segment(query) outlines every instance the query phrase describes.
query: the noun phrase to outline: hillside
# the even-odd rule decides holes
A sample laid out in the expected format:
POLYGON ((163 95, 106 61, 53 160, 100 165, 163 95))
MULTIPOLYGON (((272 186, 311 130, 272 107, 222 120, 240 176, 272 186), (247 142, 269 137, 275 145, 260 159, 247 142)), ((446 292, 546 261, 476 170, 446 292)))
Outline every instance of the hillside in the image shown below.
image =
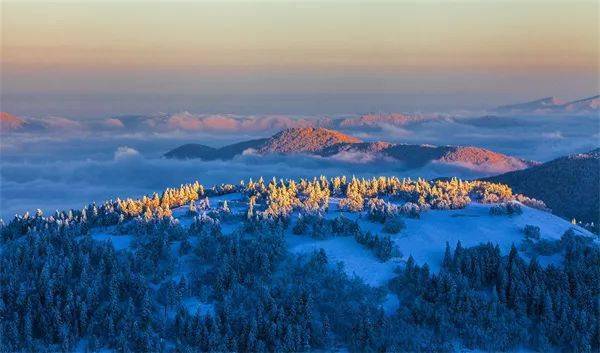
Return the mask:
POLYGON ((269 138, 259 150, 262 153, 289 153, 316 152, 328 147, 341 143, 360 143, 360 139, 347 135, 337 131, 323 128, 315 128, 309 127, 307 128, 300 128, 288 129, 280 132, 269 138))
POLYGON ((229 159, 241 154, 247 149, 251 149, 259 154, 293 154, 300 153, 317 155, 323 157, 345 156, 358 153, 368 157, 368 161, 387 160, 396 160, 402 162, 405 167, 410 168, 422 167, 430 163, 438 163, 456 166, 486 173, 499 173, 527 168, 535 163, 488 150, 483 148, 468 146, 445 146, 394 144, 385 141, 369 142, 364 142, 355 137, 330 129, 309 127, 289 129, 280 132, 267 139, 261 139, 242 142, 215 149, 205 146, 192 144, 181 146, 166 153, 164 157, 182 159, 199 158, 204 160, 229 159))
POLYGON ((559 158, 525 170, 515 171, 485 179, 490 181, 502 183, 508 185, 515 191, 544 201, 555 213, 568 219, 574 218, 578 221, 600 223, 600 149, 596 149, 587 153, 577 154, 559 158))
POLYGON ((468 146, 466 147, 460 146, 458 147, 450 147, 439 159, 440 162, 451 163, 464 164, 472 166, 476 168, 479 167, 489 168, 489 172, 501 172, 509 170, 521 170, 537 164, 536 162, 528 161, 506 155, 481 148, 468 146))
POLYGON ((215 148, 200 144, 186 144, 178 147, 164 154, 164 157, 174 159, 200 159, 208 161, 217 159, 226 160, 233 158, 237 155, 241 155, 245 150, 258 148, 264 144, 267 139, 259 139, 255 140, 252 140, 236 143, 219 148, 215 148))
POLYGON ((237 155, 242 154, 245 150, 252 149, 258 149, 263 146, 267 139, 254 139, 256 140, 241 141, 243 142, 236 143, 222 147, 217 150, 217 158, 225 160, 226 159, 230 159, 237 155))
MULTIPOLYGON (((515 351, 527 345, 537 352, 543 347, 555 350, 590 340, 599 325, 593 302, 599 293, 595 280, 600 276, 600 250, 591 233, 552 214, 529 206, 540 205, 500 185, 478 181, 419 181, 386 177, 368 179, 322 178, 298 180, 247 181, 211 187, 196 182, 137 199, 127 199, 87 205, 81 210, 58 211, 48 218, 41 213, 19 216, 7 224, 0 224, 0 270, 0 294, 3 312, 19 313, 0 322, 4 345, 12 351, 50 349, 68 352, 121 350, 178 352, 190 349, 200 351, 275 352, 277 346, 288 352, 335 351, 456 351, 454 347, 494 351, 515 351), (569 312, 586 319, 578 326, 570 326, 571 316, 551 303, 569 303, 569 312), (440 332, 439 326, 466 328, 440 332), (53 312, 60 320, 45 317, 45 312, 53 312)), ((589 352, 598 345, 592 342, 580 351, 589 352)))
POLYGON ((178 147, 168 152, 164 156, 167 158, 188 159, 192 159, 197 158, 205 160, 210 160, 215 159, 217 149, 205 145, 199 144, 195 144, 186 144, 178 147))
POLYGON ((523 169, 536 164, 533 162, 527 161, 517 158, 508 156, 485 149, 476 147, 464 146, 444 146, 422 145, 394 144, 379 141, 381 142, 348 143, 333 145, 318 152, 319 155, 326 156, 333 156, 341 152, 352 153, 362 153, 373 154, 380 157, 390 157, 403 163, 408 167, 413 168, 421 167, 433 162, 462 166, 473 169, 480 169, 490 172, 523 169))
POLYGON ((377 142, 369 142, 347 143, 340 143, 324 148, 316 153, 322 156, 329 157, 343 152, 358 153, 363 153, 378 154, 390 148, 393 144, 387 142, 379 141, 377 142))

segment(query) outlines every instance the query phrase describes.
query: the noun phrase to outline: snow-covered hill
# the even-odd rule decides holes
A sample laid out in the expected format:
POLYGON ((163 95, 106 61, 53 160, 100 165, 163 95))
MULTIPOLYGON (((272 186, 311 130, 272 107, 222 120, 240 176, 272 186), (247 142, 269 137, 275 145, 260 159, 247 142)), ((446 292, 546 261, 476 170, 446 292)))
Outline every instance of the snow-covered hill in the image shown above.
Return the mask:
MULTIPOLYGON (((594 237, 590 232, 548 212, 524 206, 522 214, 515 216, 490 216, 491 204, 470 203, 465 209, 451 210, 431 210, 422 214, 419 219, 405 218, 406 228, 391 237, 405 258, 412 256, 417 263, 423 264, 427 263, 434 272, 439 270, 446 242, 454 245, 460 241, 463 246, 469 247, 488 242, 499 245, 503 252, 508 252, 513 244, 517 245, 524 240, 523 230, 526 225, 539 226, 542 239, 557 240, 568 230, 572 229, 579 235, 594 237)), ((385 283, 386 273, 391 276, 390 268, 396 267, 383 264, 352 239, 340 238, 316 240, 290 234, 287 240, 292 251, 323 248, 336 260, 345 263, 347 271, 356 274, 368 283, 380 286, 385 283)), ((340 199, 332 198, 329 209, 324 216, 330 219, 343 215, 358 222, 362 230, 384 235, 383 225, 369 220, 365 212, 355 213, 339 210, 338 206, 340 199)))
MULTIPOLYGON (((487 243, 498 244, 503 253, 507 253, 513 245, 518 246, 525 238, 522 230, 527 224, 539 227, 542 240, 558 240, 567 230, 572 229, 579 235, 594 237, 590 232, 548 212, 524 206, 522 214, 514 216, 492 216, 489 211, 493 204, 470 203, 466 208, 457 210, 431 210, 422 214, 419 219, 405 218, 406 227, 400 233, 391 235, 391 239, 404 256, 385 262, 380 260, 352 237, 330 237, 323 239, 316 239, 306 236, 293 234, 290 228, 286 232, 285 239, 289 251, 293 253, 309 253, 323 248, 333 263, 342 262, 348 275, 356 275, 371 286, 384 286, 394 275, 394 270, 411 255, 418 264, 428 264, 432 271, 439 271, 447 242, 453 247, 460 241, 465 248, 487 243)), ((328 209, 323 216, 331 220, 341 216, 357 221, 361 230, 384 235, 383 225, 369 220, 365 212, 349 212, 338 209, 340 198, 332 198, 328 209)), ((93 238, 102 241, 110 240, 117 250, 127 250, 131 245, 132 235, 118 234, 112 229, 98 229, 93 231, 93 238)), ((245 203, 242 194, 232 193, 209 198, 213 211, 217 211, 224 201, 239 205, 231 208, 235 214, 243 218, 246 211, 245 203)), ((174 218, 186 228, 194 221, 192 216, 187 215, 188 207, 183 206, 173 210, 174 218)), ((243 222, 224 222, 220 226, 224 234, 231 234, 244 228, 243 222)), ((542 256, 538 259, 543 263, 560 260, 556 257, 542 256)), ((296 220, 299 214, 295 214, 292 218, 296 220)), ((211 208, 204 211, 209 213, 211 208)))
MULTIPOLYGON (((439 322, 458 326, 462 319, 487 331, 487 323, 507 325, 515 314, 538 322, 537 314, 515 313, 511 299, 537 308, 539 300, 571 294, 551 286, 561 278, 577 276, 582 292, 593 295, 599 257, 597 236, 544 210, 543 203, 513 193, 503 185, 474 181, 417 181, 383 177, 368 179, 322 178, 310 180, 253 181, 205 188, 197 182, 138 199, 117 200, 43 217, 41 213, 19 217, 0 227, 0 284, 0 296, 8 310, 20 313, 26 302, 35 304, 24 320, 38 327, 46 320, 39 310, 57 312, 68 324, 74 316, 83 329, 51 320, 48 330, 62 330, 62 335, 46 338, 54 350, 60 343, 64 351, 111 348, 122 345, 142 350, 178 351, 189 344, 208 351, 213 341, 232 351, 271 351, 254 340, 289 345, 288 351, 304 351, 307 344, 329 351, 335 347, 357 351, 383 344, 383 351, 409 350, 415 345, 436 351, 494 346, 509 351, 520 345, 539 344, 519 339, 507 345, 503 332, 492 330, 474 341, 470 331, 435 334, 428 330, 439 322), (467 302, 473 311, 450 313, 425 324, 411 321, 424 310, 434 310, 436 316, 449 310, 445 305, 463 306, 467 302), (527 286, 532 281, 542 293, 533 296, 527 286), (401 327, 408 327, 422 336, 406 335, 401 327), (75 295, 78 299, 75 311, 69 304, 75 295), (288 338, 294 329, 297 340, 288 338), (429 338, 441 340, 440 346, 429 338)), ((0 327, 14 343, 19 331, 11 331, 19 317, 0 327)), ((27 345, 39 345, 48 334, 27 328, 34 336, 27 345)), ((587 337, 593 326, 578 333, 587 337)), ((528 333, 529 326, 518 327, 528 333)))
MULTIPOLYGON (((410 256, 420 265, 428 264, 432 272, 439 272, 447 242, 453 249, 459 241, 465 248, 487 243, 498 245, 502 253, 507 254, 513 245, 521 249, 521 256, 526 259, 536 258, 542 266, 552 265, 559 266, 564 262, 562 253, 546 254, 532 254, 529 248, 523 246, 525 242, 524 228, 528 225, 539 227, 542 240, 558 241, 566 231, 572 230, 578 235, 589 237, 596 237, 586 230, 548 212, 524 206, 522 214, 511 216, 491 216, 490 211, 494 204, 471 203, 466 208, 457 210, 431 210, 422 214, 419 219, 405 218, 406 227, 400 233, 390 235, 391 239, 402 255, 384 262, 377 258, 372 251, 357 242, 354 237, 347 236, 343 237, 333 236, 322 239, 316 239, 309 236, 293 234, 291 227, 285 231, 285 243, 290 254, 311 254, 323 248, 331 264, 342 264, 345 272, 350 276, 355 276, 368 285, 383 289, 387 294, 380 307, 389 315, 397 311, 399 303, 395 296, 387 288, 388 284, 397 274, 397 269, 404 267, 406 261, 410 256)), ((332 198, 328 209, 323 216, 332 220, 340 216, 356 221, 362 231, 380 235, 385 234, 382 224, 369 220, 366 212, 357 213, 344 211, 339 208, 340 198, 332 198)), ((92 238, 101 241, 110 241, 117 251, 134 251, 133 235, 117 233, 114 228, 93 230, 92 238)), ((247 209, 243 195, 238 192, 210 198, 211 208, 203 212, 218 211, 226 201, 234 214, 243 219, 247 209)), ((194 254, 181 256, 178 252, 182 242, 176 242, 171 245, 172 253, 176 260, 174 280, 184 275, 189 276, 200 263, 194 254)), ((214 312, 214 305, 210 302, 203 302, 199 297, 188 297, 183 299, 186 307, 192 315, 198 312, 204 315, 214 312)), ((189 228, 194 218, 188 214, 188 207, 184 206, 173 210, 174 219, 185 228, 189 228)), ((220 228, 227 237, 243 231, 244 223, 239 221, 221 223, 220 228)), ((294 214, 292 223, 298 219, 298 214, 294 214)), ((198 246, 197 242, 192 238, 192 246, 198 246)))

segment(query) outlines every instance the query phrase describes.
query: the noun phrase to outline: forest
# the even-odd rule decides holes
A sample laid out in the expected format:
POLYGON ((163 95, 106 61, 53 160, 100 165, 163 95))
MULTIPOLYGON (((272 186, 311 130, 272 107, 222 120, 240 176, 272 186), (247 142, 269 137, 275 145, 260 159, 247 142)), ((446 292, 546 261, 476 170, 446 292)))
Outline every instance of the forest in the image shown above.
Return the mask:
POLYGON ((523 241, 504 254, 493 242, 472 247, 447 243, 440 272, 431 271, 427 263, 417 264, 411 256, 405 259, 390 237, 403 231, 407 219, 417 219, 426 211, 464 208, 471 202, 494 204, 489 213, 495 217, 515 217, 524 206, 547 210, 543 202, 513 193, 506 185, 478 181, 446 180, 431 181, 382 177, 369 179, 320 177, 309 180, 252 180, 206 188, 197 182, 138 199, 114 200, 44 216, 41 211, 20 216, 0 226, 0 351, 98 351, 106 348, 120 352, 302 352, 343 347, 353 352, 451 352, 460 347, 490 351, 508 351, 523 347, 541 351, 594 352, 600 348, 600 249, 596 240, 568 231, 557 240, 539 239, 539 229, 532 225, 523 229, 523 241), (330 261, 324 249, 305 254, 290 253, 286 245, 288 235, 318 239, 349 236, 383 262, 400 259, 393 279, 383 288, 370 286, 345 272, 342 264, 330 261), (363 230, 355 220, 342 214, 329 218, 330 198, 339 198, 339 208, 350 214, 360 213, 370 221, 382 225, 382 235, 363 230), (541 251, 565 256, 561 264, 544 266, 522 257, 520 252, 541 251), (132 242, 127 249, 116 249, 111 241, 98 241, 91 235, 98 230, 113 232, 118 237, 132 236, 132 242), (381 307, 388 289, 400 302, 396 311, 387 314, 381 307), (244 202, 224 201, 212 206, 209 199, 239 192, 244 202), (211 308, 202 312, 190 310, 187 304, 194 297, 211 308), (173 214, 182 210, 191 221, 187 225, 173 214), (183 260, 193 260, 192 266, 183 266, 183 260))

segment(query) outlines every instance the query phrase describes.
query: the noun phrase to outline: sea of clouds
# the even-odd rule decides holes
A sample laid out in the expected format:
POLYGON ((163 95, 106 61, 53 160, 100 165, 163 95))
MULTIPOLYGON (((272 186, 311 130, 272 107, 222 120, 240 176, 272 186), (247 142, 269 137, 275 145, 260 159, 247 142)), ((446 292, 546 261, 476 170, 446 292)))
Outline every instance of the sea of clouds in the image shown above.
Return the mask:
MULTIPOLYGON (((56 209, 81 208, 84 204, 122 197, 134 197, 197 180, 206 185, 228 182, 237 183, 241 179, 264 177, 311 177, 321 175, 354 175, 368 177, 378 175, 396 175, 402 177, 424 177, 457 176, 465 179, 481 176, 467 169, 432 164, 417 170, 409 170, 395 160, 375 159, 368 155, 343 154, 330 158, 298 155, 288 156, 259 156, 248 152, 229 161, 172 160, 161 158, 164 153, 184 143, 200 143, 216 147, 235 142, 261 137, 267 137, 285 128, 311 126, 324 126, 339 129, 338 119, 350 117, 296 116, 273 115, 247 116, 183 113, 150 116, 111 117, 103 119, 83 120, 61 117, 24 117, 28 128, 14 131, 3 131, 0 135, 0 216, 6 220, 15 214, 40 208, 47 213, 56 209)), ((487 118, 447 116, 436 114, 406 123, 395 121, 340 128, 345 132, 369 141, 382 140, 397 143, 448 145, 474 145, 526 159, 542 161, 599 147, 599 122, 596 116, 560 117, 525 117, 487 118)))

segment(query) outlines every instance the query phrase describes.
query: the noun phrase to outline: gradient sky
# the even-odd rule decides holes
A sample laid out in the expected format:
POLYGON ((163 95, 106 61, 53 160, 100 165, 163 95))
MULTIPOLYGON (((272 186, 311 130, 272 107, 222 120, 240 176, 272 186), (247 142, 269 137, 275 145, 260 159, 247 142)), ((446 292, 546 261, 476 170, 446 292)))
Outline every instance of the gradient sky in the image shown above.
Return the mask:
MULTIPOLYGON (((428 109, 474 107, 554 95, 572 99, 597 94, 599 82, 599 6, 597 1, 487 1, 305 2, 158 2, 120 1, 34 2, 7 0, 2 2, 2 104, 20 114, 67 114, 90 115, 127 113, 174 109, 235 109, 236 98, 243 105, 242 97, 260 95, 266 106, 257 103, 256 110, 286 110, 266 102, 277 97, 305 97, 291 109, 302 110, 302 104, 311 104, 311 97, 344 95, 362 98, 366 110, 378 108, 400 110, 404 107, 428 109), (231 105, 218 104, 227 100, 231 105)), ((330 106, 325 101, 316 107, 326 112, 351 112, 343 109, 344 99, 330 106)))

